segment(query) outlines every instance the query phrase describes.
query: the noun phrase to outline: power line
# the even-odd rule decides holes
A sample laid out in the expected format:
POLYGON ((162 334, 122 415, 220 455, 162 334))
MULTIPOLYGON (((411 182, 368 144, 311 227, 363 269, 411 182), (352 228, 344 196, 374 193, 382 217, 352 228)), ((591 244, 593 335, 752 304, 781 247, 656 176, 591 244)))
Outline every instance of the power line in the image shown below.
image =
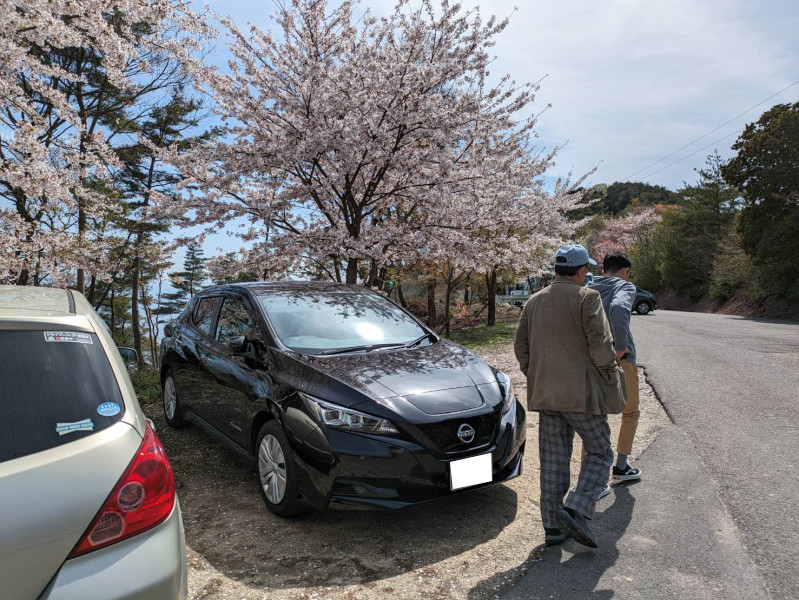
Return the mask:
MULTIPOLYGON (((655 162, 639 170, 626 178, 629 181, 636 175, 647 170, 652 167, 660 163, 693 144, 717 131, 742 116, 761 105, 767 102, 776 96, 796 85, 799 84, 798 80, 739 114, 726 122, 705 134, 667 155, 655 162)), ((730 136, 726 136, 720 141, 730 136)))
POLYGON ((646 176, 649 177, 669 168, 690 157, 709 148, 714 146, 720 142, 730 137, 742 132, 745 128, 738 129, 739 130, 727 135, 712 143, 692 153, 685 156, 654 172, 646 176))

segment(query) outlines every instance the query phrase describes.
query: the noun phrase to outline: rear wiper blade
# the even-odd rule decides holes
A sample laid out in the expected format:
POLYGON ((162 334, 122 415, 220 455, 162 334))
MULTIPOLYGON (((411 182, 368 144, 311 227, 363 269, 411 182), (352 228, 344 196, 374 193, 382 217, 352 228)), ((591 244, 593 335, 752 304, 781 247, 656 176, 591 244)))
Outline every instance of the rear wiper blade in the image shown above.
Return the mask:
POLYGON ((387 343, 385 344, 377 344, 361 345, 327 350, 320 353, 322 355, 331 355, 352 352, 366 352, 383 349, 383 348, 400 347, 404 347, 404 344, 392 343, 387 343))

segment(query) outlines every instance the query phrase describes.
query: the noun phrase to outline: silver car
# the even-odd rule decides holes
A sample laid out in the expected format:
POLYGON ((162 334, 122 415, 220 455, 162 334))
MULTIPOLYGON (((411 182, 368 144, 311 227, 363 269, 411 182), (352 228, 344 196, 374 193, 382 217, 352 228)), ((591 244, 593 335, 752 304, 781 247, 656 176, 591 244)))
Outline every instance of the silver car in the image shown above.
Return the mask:
POLYGON ((0 286, 0 545, 0 596, 5 600, 56 600, 171 599, 187 597, 187 577, 185 535, 172 472, 162 445, 140 409, 124 363, 103 321, 82 295, 72 291, 30 287, 0 286))

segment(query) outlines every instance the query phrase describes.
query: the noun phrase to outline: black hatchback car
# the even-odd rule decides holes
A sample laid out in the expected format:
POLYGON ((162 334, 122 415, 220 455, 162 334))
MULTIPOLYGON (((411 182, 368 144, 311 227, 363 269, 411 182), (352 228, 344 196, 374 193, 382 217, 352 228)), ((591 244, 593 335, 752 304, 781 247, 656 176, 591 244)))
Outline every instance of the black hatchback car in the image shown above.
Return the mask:
POLYGON ((382 295, 362 287, 332 283, 282 282, 235 284, 210 288, 195 296, 176 322, 168 328, 161 349, 161 376, 165 416, 169 425, 178 427, 190 419, 254 461, 261 493, 270 511, 282 516, 296 515, 308 507, 396 508, 511 479, 521 474, 525 440, 525 412, 515 396, 508 376, 488 366, 481 357, 454 343, 440 338, 412 315, 382 295))

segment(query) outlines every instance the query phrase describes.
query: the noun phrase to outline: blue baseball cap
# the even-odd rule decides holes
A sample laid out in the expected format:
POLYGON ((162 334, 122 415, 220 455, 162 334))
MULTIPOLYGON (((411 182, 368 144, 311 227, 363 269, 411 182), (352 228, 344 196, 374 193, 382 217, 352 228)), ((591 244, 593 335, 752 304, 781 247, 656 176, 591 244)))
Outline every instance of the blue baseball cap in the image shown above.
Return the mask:
POLYGON ((597 265, 597 262, 590 258, 585 247, 579 244, 569 244, 560 247, 557 251, 555 257, 555 264, 568 267, 579 267, 588 264, 597 265))

